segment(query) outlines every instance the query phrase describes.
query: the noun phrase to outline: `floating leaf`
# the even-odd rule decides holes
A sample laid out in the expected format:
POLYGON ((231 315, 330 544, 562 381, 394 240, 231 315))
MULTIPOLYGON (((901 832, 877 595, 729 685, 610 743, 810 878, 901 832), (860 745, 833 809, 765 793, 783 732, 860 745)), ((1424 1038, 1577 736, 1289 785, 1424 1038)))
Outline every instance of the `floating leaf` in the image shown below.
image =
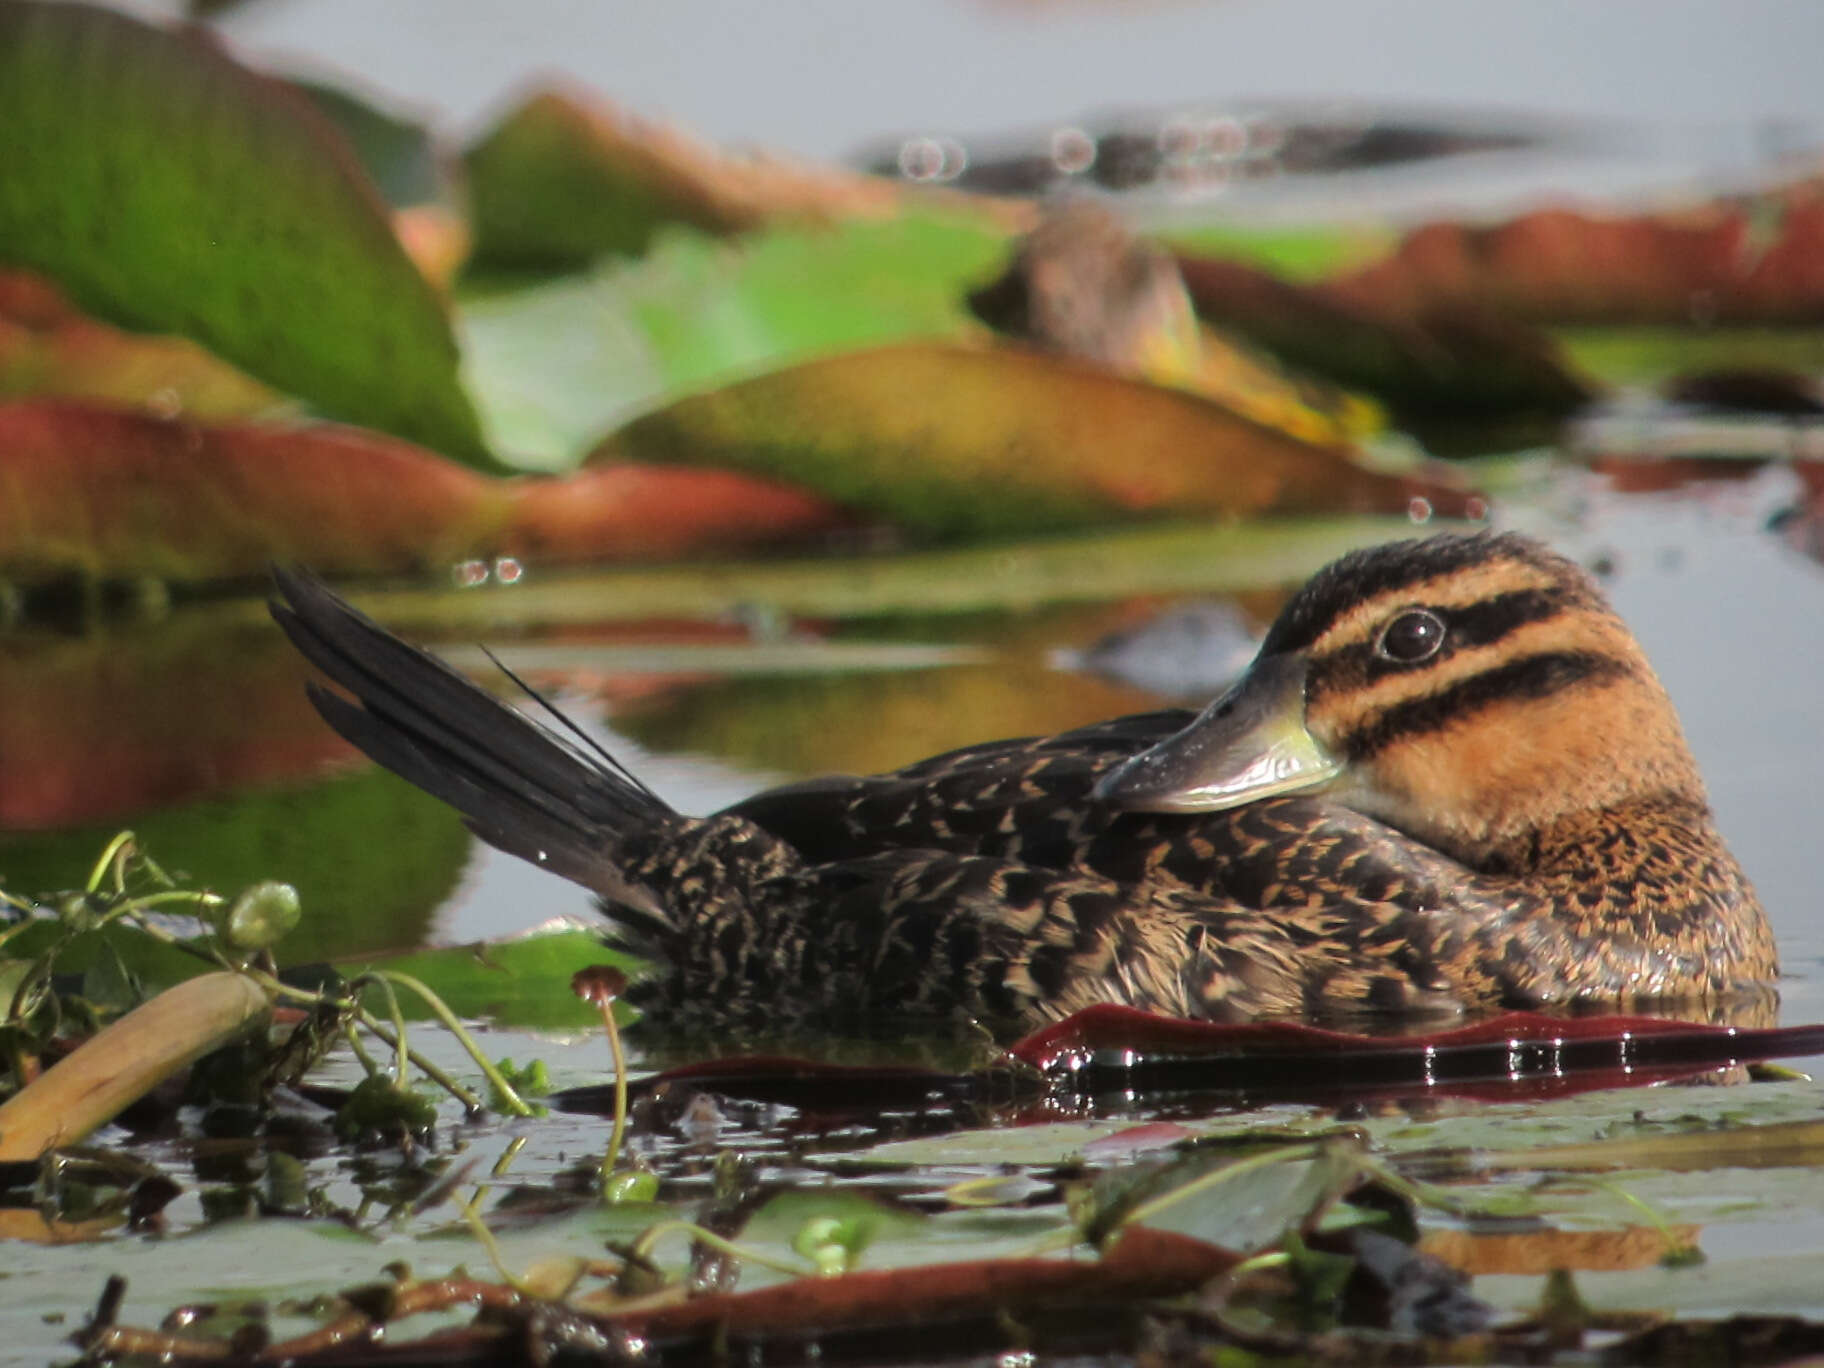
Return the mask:
POLYGON ((488 465, 473 412, 457 381, 457 352, 443 306, 397 242, 384 207, 338 135, 289 87, 243 68, 197 31, 162 31, 117 13, 80 5, 20 0, 0 7, 0 125, 9 131, 9 151, 0 179, 0 256, 52 276, 88 311, 128 326, 188 336, 275 387, 303 397, 330 414, 406 436, 477 465, 488 465))
POLYGON ((75 311, 51 282, 30 273, 0 271, 0 397, 65 397, 129 404, 165 417, 182 416, 215 420, 243 417, 274 408, 282 397, 192 342, 178 337, 128 333, 75 311))
POLYGON ((1024 206, 979 197, 927 191, 860 174, 759 154, 730 154, 664 125, 645 121, 606 101, 554 89, 537 92, 492 129, 468 155, 478 255, 497 261, 561 266, 578 264, 608 253, 640 255, 662 223, 683 223, 716 233, 733 233, 771 222, 824 223, 851 217, 887 217, 911 205, 949 203, 1014 222, 1027 215, 1024 206))
POLYGON ((444 566, 464 558, 509 555, 565 561, 621 560, 782 541, 847 521, 829 502, 769 482, 722 471, 667 471, 608 466, 562 480, 505 481, 477 475, 423 450, 374 433, 328 425, 206 425, 164 421, 117 411, 49 402, 0 406, 0 573, 28 579, 75 571, 104 576, 154 576, 186 582, 260 576, 271 560, 295 561, 334 573, 444 566))
POLYGON ((918 215, 807 228, 776 228, 732 242, 679 228, 666 230, 643 259, 526 285, 485 284, 468 288, 458 303, 468 376, 492 441, 516 463, 543 468, 573 467, 605 430, 675 395, 822 355, 904 339, 963 335, 976 330, 960 303, 964 289, 991 269, 1002 250, 1003 236, 970 218, 918 215))
POLYGON ((1093 1006, 1029 1035, 1008 1048, 1013 1058, 1087 1091, 1192 1088, 1243 1090, 1257 1100, 1275 1097, 1448 1090, 1462 1095, 1542 1097, 1695 1075, 1746 1061, 1814 1053, 1824 1046, 1824 1026, 1777 1028, 1765 1026, 1767 1003, 1745 1003, 1740 1027, 1643 1015, 1563 1018, 1513 1011, 1462 1028, 1397 1037, 1372 1037, 1290 1023, 1228 1024, 1170 1018, 1111 1004, 1093 1006))
POLYGON ((1609 1270, 1650 1267, 1659 1263, 1672 1243, 1685 1247, 1696 1241, 1702 1227, 1686 1224, 1667 1226, 1627 1226, 1616 1229, 1565 1229, 1550 1227, 1501 1232, 1442 1229, 1425 1232, 1421 1242, 1422 1250, 1471 1275, 1498 1274, 1545 1275, 1556 1269, 1609 1270))
POLYGON ((1541 323, 1602 323, 1817 322, 1824 312, 1824 191, 1813 181, 1765 195, 1757 206, 1720 202, 1665 214, 1603 215, 1560 209, 1540 210, 1494 226, 1436 222, 1410 232, 1387 258, 1335 281, 1335 290, 1350 299, 1410 313, 1431 306, 1473 304, 1541 323), (1751 221, 1751 214, 1772 221, 1763 233, 1751 221))
MULTIPOLYGON (((597 965, 614 954, 604 949, 599 933, 569 928, 547 929, 479 944, 418 951, 344 966, 351 974, 365 968, 379 968, 408 974, 426 983, 459 1015, 505 1025, 557 1030, 601 1025, 598 1012, 565 990, 572 976, 583 968, 597 965)), ((416 1000, 402 999, 408 1014, 424 1014, 416 1000)), ((637 962, 622 956, 617 962, 629 972, 637 970, 637 962)))
POLYGON ((697 1296, 676 1305, 614 1317, 612 1323, 647 1340, 693 1333, 710 1337, 736 1355, 765 1336, 899 1326, 927 1333, 935 1317, 951 1323, 970 1317, 1004 1318, 1025 1311, 1095 1304, 1106 1306, 1122 1297, 1167 1296, 1191 1290, 1234 1267, 1240 1256, 1220 1247, 1163 1231, 1129 1230, 1101 1260, 996 1259, 968 1261, 889 1270, 866 1270, 836 1278, 800 1279, 750 1292, 697 1296))
POLYGON ((1178 263, 1200 315, 1294 365, 1372 394, 1402 414, 1420 416, 1567 412, 1587 401, 1592 390, 1567 364, 1552 338, 1468 300, 1396 309, 1376 298, 1356 299, 1339 289, 1291 284, 1264 272, 1229 261, 1181 256, 1178 263))
POLYGON ((727 466, 803 485, 837 501, 928 534, 951 536, 999 534, 1091 525, 1121 517, 1202 514, 1242 517, 1269 512, 1394 511, 1417 499, 1449 517, 1471 508, 1469 494, 1433 480, 1382 475, 1352 463, 1345 449, 1310 446, 1256 425, 1196 396, 1129 381, 1087 366, 1023 351, 906 344, 813 362, 680 401, 627 426, 602 443, 590 461, 630 460, 727 466))
POLYGON ((392 226, 402 246, 427 279, 446 290, 467 259, 470 245, 461 162, 428 127, 347 89, 320 82, 300 80, 292 84, 337 128, 392 211, 392 226))
POLYGON ((853 525, 856 519, 827 499, 766 477, 718 469, 676 469, 626 463, 601 466, 559 478, 527 479, 507 489, 513 504, 497 545, 504 553, 550 562, 601 562, 658 559, 801 542, 817 534, 853 525))
POLYGON ((330 569, 369 570, 443 564, 498 543, 509 512, 505 489, 425 451, 376 434, 332 426, 212 426, 165 421, 104 409, 46 402, 0 406, 0 571, 21 576, 77 570, 104 575, 153 575, 181 581, 257 576, 272 559, 295 560, 330 569))

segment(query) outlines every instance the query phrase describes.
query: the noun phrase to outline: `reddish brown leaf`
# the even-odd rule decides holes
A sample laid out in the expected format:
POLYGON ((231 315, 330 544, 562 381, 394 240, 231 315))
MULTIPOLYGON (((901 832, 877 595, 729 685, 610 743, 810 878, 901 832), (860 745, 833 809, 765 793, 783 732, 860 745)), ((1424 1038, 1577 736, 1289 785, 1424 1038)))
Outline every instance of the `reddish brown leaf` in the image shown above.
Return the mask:
POLYGON ((1419 1249, 1472 1276, 1499 1274, 1542 1276, 1559 1269, 1603 1271, 1652 1267, 1673 1248, 1692 1246, 1701 1232, 1700 1226, 1681 1224, 1660 1226, 1627 1226, 1612 1230, 1595 1230, 1546 1228, 1488 1234, 1453 1228, 1425 1231, 1419 1249))
POLYGON ((824 529, 842 520, 827 502, 762 481, 723 472, 606 468, 567 479, 498 480, 476 474, 395 438, 332 425, 203 425, 72 403, 34 402, 0 405, 0 573, 27 579, 71 571, 201 581, 257 576, 271 560, 297 561, 328 572, 377 572, 443 565, 466 557, 508 555, 570 561, 617 560, 751 545, 824 529))
POLYGON ((1814 322, 1824 318, 1824 187, 1808 180, 1772 193, 1751 207, 1725 201, 1679 214, 1610 216, 1559 209, 1535 212, 1496 226, 1435 223, 1409 233, 1390 257, 1333 283, 1338 295, 1350 301, 1408 313, 1435 306, 1474 304, 1533 321, 1559 323, 1814 322), (1750 222, 1768 217, 1776 221, 1769 241, 1759 246, 1750 222))
POLYGON ((1589 400, 1592 387, 1573 372, 1554 341, 1527 325, 1502 317, 1470 301, 1389 300, 1336 288, 1299 286, 1238 263, 1214 259, 1179 257, 1185 283, 1199 314, 1293 364, 1374 395, 1402 414, 1428 416, 1566 412, 1589 400))
POLYGON ((1746 225, 1740 213, 1718 209, 1683 217, 1601 217, 1568 210, 1544 210, 1490 228, 1449 222, 1429 225, 1410 233, 1387 259, 1335 283, 1344 298, 1407 312, 1438 305, 1479 305, 1530 320, 1558 322, 1685 322, 1710 316, 1725 304, 1742 276, 1746 225))
POLYGON ((584 470, 563 478, 525 479, 513 487, 514 505, 502 545, 511 553, 533 559, 569 562, 596 562, 676 557, 712 549, 731 550, 799 541, 817 533, 855 524, 854 517, 828 500, 776 481, 727 470, 668 468, 622 463, 584 470))
POLYGON ((1590 468, 1606 476, 1610 488, 1627 493, 1663 492, 1691 485, 1745 481, 1758 474, 1765 462, 1729 457, 1638 457, 1604 453, 1590 460, 1590 468))
POLYGON ((1137 1228, 1126 1230, 1112 1250, 1099 1260, 994 1259, 850 1273, 839 1277, 805 1278, 746 1293, 706 1296, 652 1311, 608 1318, 611 1324, 654 1340, 715 1328, 734 1335, 828 1331, 851 1327, 916 1324, 934 1318, 949 1320, 1059 1304, 1112 1303, 1135 1297, 1166 1296, 1191 1291, 1236 1266, 1239 1254, 1178 1234, 1137 1228))
POLYGON ((69 403, 35 402, 0 406, 0 572, 22 576, 78 570, 105 575, 153 575, 182 581, 258 576, 273 559, 300 561, 323 569, 371 571, 443 563, 497 543, 511 510, 508 483, 492 481, 396 439, 336 426, 203 425, 69 403))
POLYGON ((1824 192, 1813 186, 1795 191, 1786 209, 1778 235, 1761 255, 1740 285, 1736 304, 1727 311, 1732 315, 1770 322, 1813 323, 1824 317, 1824 192))

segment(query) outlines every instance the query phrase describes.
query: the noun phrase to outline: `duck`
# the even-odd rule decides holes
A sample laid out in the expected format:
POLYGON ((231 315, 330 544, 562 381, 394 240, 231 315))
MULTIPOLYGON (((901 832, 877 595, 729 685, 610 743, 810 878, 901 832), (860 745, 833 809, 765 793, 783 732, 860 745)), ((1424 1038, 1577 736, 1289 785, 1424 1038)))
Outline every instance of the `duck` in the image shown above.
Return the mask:
POLYGON ((1525 535, 1483 532, 1398 541, 1351 552, 1322 569, 1288 599, 1240 680, 1202 711, 1156 710, 1048 736, 974 744, 880 775, 818 777, 766 790, 706 817, 681 815, 559 713, 537 721, 359 613, 305 570, 276 569, 275 620, 333 687, 307 685, 324 721, 375 761, 455 808, 479 839, 592 890, 607 918, 609 942, 655 965, 629 995, 647 1016, 685 1027, 845 1029, 916 1020, 967 1020, 995 1030, 1027 1030, 1102 1002, 1214 1022, 1396 1020, 1512 1009, 1561 1010, 1715 1004, 1768 989, 1780 972, 1774 938, 1753 887, 1722 840, 1673 705, 1635 638, 1584 569, 1525 535))

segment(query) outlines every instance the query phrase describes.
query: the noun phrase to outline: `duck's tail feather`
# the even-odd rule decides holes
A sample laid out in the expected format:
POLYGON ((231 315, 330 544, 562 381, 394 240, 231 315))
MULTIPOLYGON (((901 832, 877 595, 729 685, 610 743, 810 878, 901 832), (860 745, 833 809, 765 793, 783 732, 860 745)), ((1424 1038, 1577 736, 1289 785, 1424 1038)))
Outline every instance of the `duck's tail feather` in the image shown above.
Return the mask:
POLYGON ((271 604, 272 615, 301 653, 354 700, 312 683, 308 696, 330 726, 380 764, 454 807, 480 839, 595 891, 623 908, 663 920, 664 910, 651 891, 628 882, 629 843, 644 845, 687 822, 604 752, 593 753, 506 705, 441 661, 389 634, 303 570, 274 567, 279 599, 271 604))

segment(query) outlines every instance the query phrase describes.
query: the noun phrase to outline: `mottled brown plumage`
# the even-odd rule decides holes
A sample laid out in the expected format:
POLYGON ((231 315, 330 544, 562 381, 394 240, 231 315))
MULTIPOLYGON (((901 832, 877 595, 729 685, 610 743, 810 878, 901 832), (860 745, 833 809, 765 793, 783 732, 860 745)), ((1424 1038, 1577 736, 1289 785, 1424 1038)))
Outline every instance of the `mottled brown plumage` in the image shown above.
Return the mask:
POLYGON ((1314 577, 1284 609, 1244 681, 1200 716, 1161 711, 1050 737, 973 746, 881 776, 818 779, 765 792, 707 819, 677 815, 615 765, 526 720, 430 657, 386 634, 307 577, 282 572, 276 616, 302 651, 359 702, 312 688, 324 717, 377 760, 457 807, 480 837, 597 891, 621 941, 665 965, 643 987, 643 1005, 672 1022, 849 1025, 905 1013, 1027 1025, 1105 1000, 1197 1017, 1345 1016, 1571 1004, 1721 1003, 1777 977, 1777 956, 1758 900, 1718 836, 1671 704, 1632 637, 1581 570, 1523 537, 1478 535, 1393 544, 1350 555, 1314 577))

